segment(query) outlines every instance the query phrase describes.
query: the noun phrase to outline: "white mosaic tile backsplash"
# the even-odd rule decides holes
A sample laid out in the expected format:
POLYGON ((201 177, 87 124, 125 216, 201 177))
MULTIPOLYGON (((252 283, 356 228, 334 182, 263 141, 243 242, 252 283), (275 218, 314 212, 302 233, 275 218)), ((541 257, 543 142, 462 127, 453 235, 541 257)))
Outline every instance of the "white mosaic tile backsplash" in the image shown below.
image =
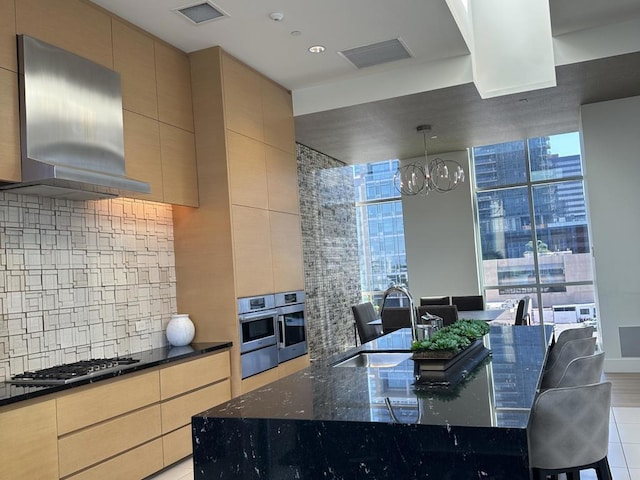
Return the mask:
POLYGON ((175 268, 171 206, 129 199, 118 199, 85 202, 19 195, 0 192, 0 382, 17 373, 84 359, 121 355, 166 345, 165 327, 176 307, 175 268))

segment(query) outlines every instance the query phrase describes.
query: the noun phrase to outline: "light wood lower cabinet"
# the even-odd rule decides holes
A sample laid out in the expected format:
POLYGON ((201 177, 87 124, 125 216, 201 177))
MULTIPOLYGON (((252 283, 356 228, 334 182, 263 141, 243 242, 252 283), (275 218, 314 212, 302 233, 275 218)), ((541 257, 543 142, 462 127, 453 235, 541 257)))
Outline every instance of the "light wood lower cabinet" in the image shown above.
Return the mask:
POLYGON ((230 356, 228 351, 226 351, 181 363, 164 368, 160 371, 160 391, 161 399, 165 400, 206 385, 225 379, 229 378, 230 374, 230 356))
POLYGON ((191 425, 189 424, 179 429, 163 435, 162 439, 163 449, 163 457, 164 465, 168 466, 192 454, 192 438, 191 425))
POLYGON ((231 395, 230 368, 230 355, 227 351, 196 360, 175 365, 164 369, 160 371, 161 391, 162 400, 161 405, 164 460, 165 467, 190 455, 192 451, 191 424, 191 417, 196 414, 230 399, 231 395))
POLYGON ((230 399, 231 395, 230 381, 226 380, 216 384, 201 388, 191 393, 185 394, 168 401, 162 403, 162 434, 167 433, 190 424, 191 416, 230 399))
POLYGON ((108 460, 94 467, 90 468, 68 478, 68 480, 139 480, 148 476, 162 469, 164 465, 163 456, 163 439, 156 439, 138 447, 128 451, 118 456, 108 460))
POLYGON ((135 412, 115 418, 59 438, 58 444, 59 452, 59 468, 61 477, 69 475, 82 469, 96 464, 142 444, 161 435, 161 407, 157 404, 135 412))
POLYGON ((280 364, 277 367, 247 378, 241 381, 241 393, 243 394, 251 391, 285 377, 310 366, 310 361, 309 354, 304 355, 280 364))
POLYGON ((61 396, 57 400, 58 435, 62 435, 115 417, 152 404, 160 401, 158 374, 157 370, 147 373, 129 375, 120 379, 116 378, 102 382, 94 386, 90 385, 81 387, 77 391, 61 396))
POLYGON ((43 401, 28 401, 18 406, 9 406, 0 408, 0 479, 40 479, 45 480, 58 478, 58 452, 56 426, 56 412, 55 399, 43 401))
POLYGON ((230 399, 231 395, 229 350, 225 350, 93 384, 81 386, 39 402, 31 401, 0 409, 0 479, 24 478, 77 480, 114 479, 137 479, 144 478, 190 455, 192 450, 191 429, 191 416, 230 399))

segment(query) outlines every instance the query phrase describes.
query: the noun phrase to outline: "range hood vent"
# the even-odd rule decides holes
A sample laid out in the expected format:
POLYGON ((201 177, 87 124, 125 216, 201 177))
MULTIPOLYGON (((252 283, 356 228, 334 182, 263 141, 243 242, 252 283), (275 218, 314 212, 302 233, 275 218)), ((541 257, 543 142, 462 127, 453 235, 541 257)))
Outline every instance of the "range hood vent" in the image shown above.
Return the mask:
POLYGON ((149 184, 126 177, 124 153, 122 102, 119 74, 91 61, 25 35, 18 35, 19 70, 19 87, 22 183, 1 185, 0 189, 17 193, 83 200, 115 197, 128 192, 150 193, 149 184))

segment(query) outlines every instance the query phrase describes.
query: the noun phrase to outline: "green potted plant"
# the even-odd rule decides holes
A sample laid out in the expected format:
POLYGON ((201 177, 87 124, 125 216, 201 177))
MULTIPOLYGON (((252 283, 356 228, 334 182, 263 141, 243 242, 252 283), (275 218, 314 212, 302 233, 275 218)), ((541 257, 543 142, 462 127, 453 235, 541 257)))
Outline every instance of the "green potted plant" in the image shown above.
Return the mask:
POLYGON ((429 358, 437 359, 450 358, 462 351, 489 332, 490 328, 485 321, 479 320, 460 319, 453 324, 436 331, 430 338, 414 342, 411 347, 414 359, 429 358))

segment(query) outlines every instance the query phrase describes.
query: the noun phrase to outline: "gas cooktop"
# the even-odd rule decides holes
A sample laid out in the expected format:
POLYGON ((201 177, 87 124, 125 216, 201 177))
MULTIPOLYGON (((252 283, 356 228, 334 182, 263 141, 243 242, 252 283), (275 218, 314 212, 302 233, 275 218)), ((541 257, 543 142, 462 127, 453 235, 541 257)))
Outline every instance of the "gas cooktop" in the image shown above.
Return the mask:
POLYGON ((117 357, 113 358, 91 359, 65 364, 30 372, 26 372, 14 376, 7 382, 12 384, 31 385, 57 385, 70 383, 105 374, 106 373, 133 367, 139 360, 128 357, 117 357))

